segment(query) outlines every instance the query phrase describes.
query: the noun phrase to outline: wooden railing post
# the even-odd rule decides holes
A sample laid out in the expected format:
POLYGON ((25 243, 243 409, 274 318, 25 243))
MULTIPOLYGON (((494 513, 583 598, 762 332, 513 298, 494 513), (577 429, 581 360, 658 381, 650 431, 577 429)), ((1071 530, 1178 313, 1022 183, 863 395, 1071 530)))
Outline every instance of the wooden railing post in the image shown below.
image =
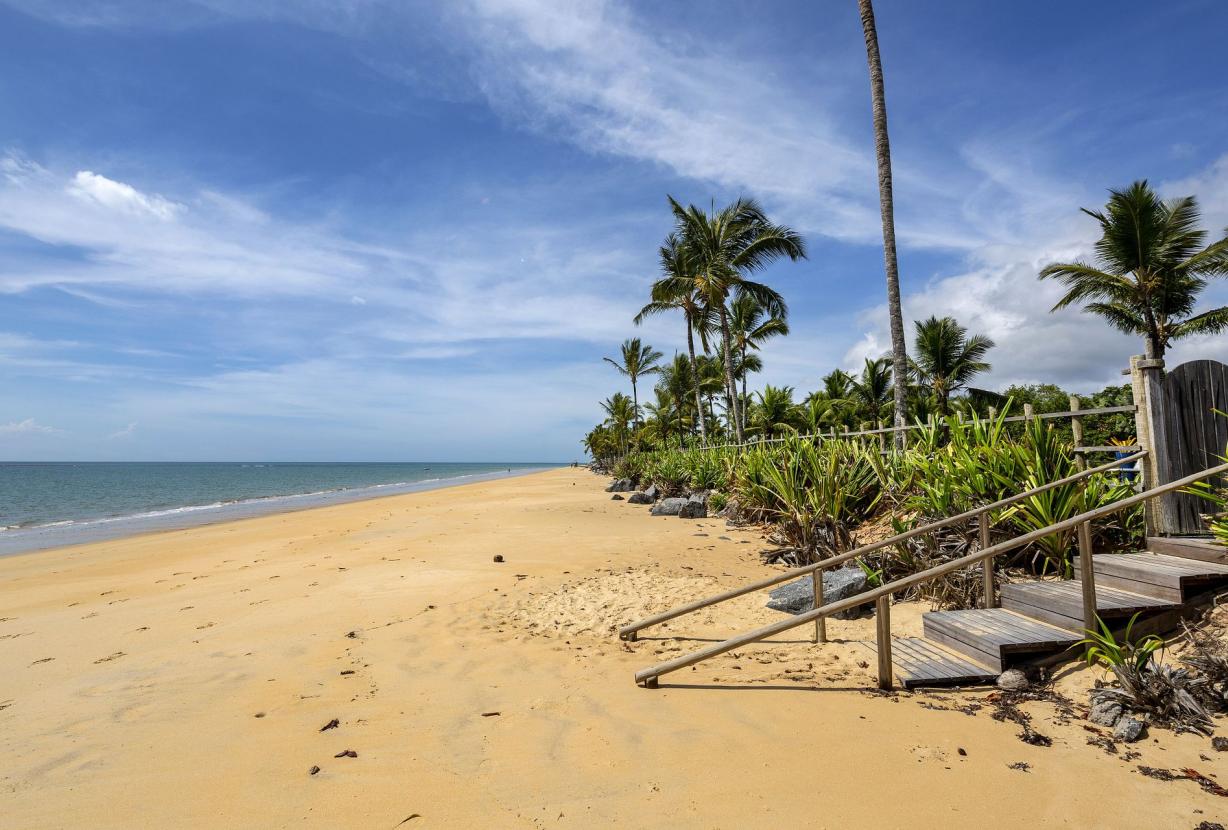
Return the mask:
MULTIPOLYGON (((824 604, 823 593, 823 589, 822 570, 816 570, 811 573, 814 596, 814 601, 813 608, 820 608, 824 604)), ((823 643, 827 642, 826 629, 826 618, 821 617, 815 620, 815 626, 814 643, 823 643)))
MULTIPOLYGON (((984 608, 990 608, 997 607, 994 573, 994 563, 992 557, 984 560, 982 564, 983 574, 984 608)), ((989 511, 981 513, 979 520, 979 542, 981 551, 991 547, 990 536, 990 520, 989 511)))
POLYGON ((1077 529, 1078 543, 1080 554, 1080 576, 1082 595, 1084 626, 1085 630, 1094 633, 1098 631, 1097 618, 1097 605, 1094 574, 1093 550, 1090 521, 1086 521, 1079 524, 1077 529))
POLYGON ((1034 406, 1030 403, 1025 403, 1023 406, 1023 413, 1025 420, 1025 424, 1034 417, 1034 406))
POLYGON ((891 646, 890 619, 890 593, 876 598, 876 635, 878 658, 878 688, 889 691, 893 686, 893 676, 891 646))
MULTIPOLYGON (((1083 426, 1082 417, 1078 415, 1072 415, 1071 419, 1073 446, 1078 448, 1083 446, 1083 426)), ((1080 398, 1076 395, 1069 395, 1069 405, 1071 412, 1078 412, 1081 407, 1080 398)), ((1086 455, 1080 452, 1076 454, 1076 468, 1081 471, 1086 469, 1086 455)))

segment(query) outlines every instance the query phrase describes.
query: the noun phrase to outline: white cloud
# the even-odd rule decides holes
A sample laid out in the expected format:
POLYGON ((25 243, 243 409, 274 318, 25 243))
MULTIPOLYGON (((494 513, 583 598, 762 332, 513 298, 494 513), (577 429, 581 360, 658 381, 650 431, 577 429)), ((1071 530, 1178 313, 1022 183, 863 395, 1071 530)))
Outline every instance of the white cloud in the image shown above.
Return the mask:
POLYGON ((52 427, 38 423, 32 418, 28 418, 22 421, 0 424, 0 435, 22 435, 45 434, 52 434, 62 431, 52 427))
POLYGON ((137 422, 130 422, 123 428, 112 433, 107 436, 107 440, 114 440, 128 438, 134 435, 137 426, 137 422))
POLYGON ((157 195, 149 195, 142 193, 126 183, 116 181, 90 171, 78 171, 67 189, 69 193, 81 199, 94 202, 107 208, 139 215, 148 215, 163 220, 171 220, 185 209, 183 205, 177 204, 157 195))

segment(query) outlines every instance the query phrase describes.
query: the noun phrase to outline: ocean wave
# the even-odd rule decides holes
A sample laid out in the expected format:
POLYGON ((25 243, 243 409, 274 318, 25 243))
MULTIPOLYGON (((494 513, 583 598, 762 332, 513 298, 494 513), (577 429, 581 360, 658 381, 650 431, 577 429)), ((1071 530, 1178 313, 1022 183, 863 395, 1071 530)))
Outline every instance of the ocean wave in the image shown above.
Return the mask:
POLYGON ((218 511, 251 506, 273 506, 279 504, 292 504, 303 500, 320 499, 325 504, 327 497, 344 493, 359 499, 366 493, 378 492, 396 488, 415 488, 477 477, 506 475, 505 470, 493 470, 476 473, 469 473, 425 479, 374 484, 341 486, 305 492, 223 500, 197 505, 185 505, 110 516, 39 523, 31 522, 0 526, 0 533, 29 532, 40 532, 55 528, 68 527, 83 530, 93 527, 125 522, 137 524, 180 515, 218 511))

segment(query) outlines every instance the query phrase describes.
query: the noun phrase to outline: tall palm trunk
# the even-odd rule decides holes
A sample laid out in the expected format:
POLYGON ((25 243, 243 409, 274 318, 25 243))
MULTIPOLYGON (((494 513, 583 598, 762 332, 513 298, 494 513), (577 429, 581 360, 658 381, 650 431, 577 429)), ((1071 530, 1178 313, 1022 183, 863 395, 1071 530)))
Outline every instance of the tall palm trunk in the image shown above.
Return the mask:
MULTIPOLYGON (((883 78, 872 0, 858 0, 866 47, 872 95, 873 122, 877 163, 889 315, 893 357, 894 385, 894 420, 897 427, 903 426, 906 416, 906 393, 907 363, 906 345, 900 297, 893 210, 892 177, 883 78)), ((894 433, 896 447, 902 447, 904 436, 902 429, 894 433)))
POLYGON ((638 405, 637 378, 635 375, 631 375, 631 381, 633 389, 633 411, 634 417, 633 419, 634 429, 638 431, 640 424, 640 411, 638 405))
POLYGON ((696 359, 696 355, 694 347, 694 326, 690 315, 686 315, 688 348, 694 383, 694 391, 696 406, 696 416, 699 422, 702 443, 707 445, 706 427, 702 402, 700 384, 700 371, 696 359))
POLYGON ((741 403, 740 401, 742 422, 745 426, 747 420, 749 400, 747 394, 747 378, 748 372, 746 368, 746 347, 744 343, 741 348, 742 376, 741 403))
POLYGON ((727 308, 722 304, 720 311, 720 321, 724 346, 723 350, 727 400, 730 417, 733 423, 737 443, 743 443, 743 428, 738 407, 735 401, 737 390, 734 376, 731 347, 731 332, 729 324, 727 308))

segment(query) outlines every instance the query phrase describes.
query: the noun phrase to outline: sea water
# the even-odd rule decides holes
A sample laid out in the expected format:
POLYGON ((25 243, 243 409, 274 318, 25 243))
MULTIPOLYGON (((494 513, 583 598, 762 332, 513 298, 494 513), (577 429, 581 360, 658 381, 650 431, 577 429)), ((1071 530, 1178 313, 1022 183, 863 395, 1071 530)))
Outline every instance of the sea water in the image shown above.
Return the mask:
POLYGON ((500 463, 324 463, 306 462, 142 463, 0 462, 0 555, 118 537, 151 530, 182 528, 215 522, 517 475, 557 466, 552 464, 500 463))

